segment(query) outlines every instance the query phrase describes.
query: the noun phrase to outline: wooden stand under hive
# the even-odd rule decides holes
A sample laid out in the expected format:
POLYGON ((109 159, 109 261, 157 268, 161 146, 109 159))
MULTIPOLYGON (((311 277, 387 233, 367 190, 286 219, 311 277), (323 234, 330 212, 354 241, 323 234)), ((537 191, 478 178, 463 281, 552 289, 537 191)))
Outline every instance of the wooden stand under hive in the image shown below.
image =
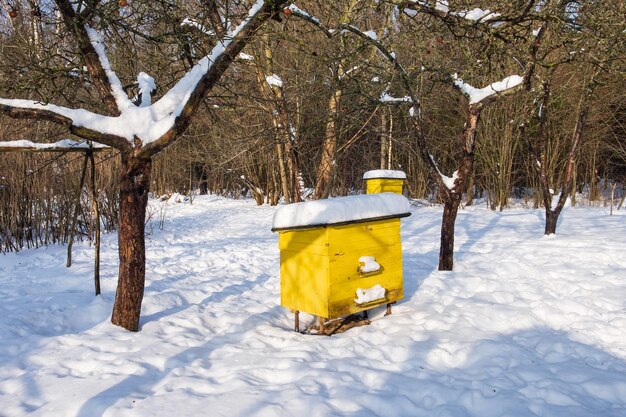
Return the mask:
POLYGON ((381 305, 395 302, 403 298, 402 253, 400 234, 400 218, 410 215, 408 201, 402 196, 390 193, 344 197, 282 206, 276 213, 272 230, 279 233, 281 288, 281 305, 296 312, 296 330, 299 330, 298 314, 302 311, 319 317, 321 333, 326 319, 337 319, 381 305))

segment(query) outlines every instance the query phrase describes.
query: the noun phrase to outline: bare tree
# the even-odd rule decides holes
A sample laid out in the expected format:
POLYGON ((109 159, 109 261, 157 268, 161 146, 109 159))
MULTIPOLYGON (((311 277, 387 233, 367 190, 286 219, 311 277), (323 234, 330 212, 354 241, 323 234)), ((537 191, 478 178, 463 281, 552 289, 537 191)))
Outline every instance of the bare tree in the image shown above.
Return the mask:
MULTIPOLYGON (((137 77, 139 92, 136 102, 129 97, 111 64, 104 45, 104 36, 96 29, 109 23, 107 12, 108 3, 92 0, 84 1, 56 0, 56 7, 82 58, 90 80, 101 99, 103 105, 96 111, 71 108, 24 99, 0 99, 0 113, 13 118, 52 122, 64 126, 75 136, 108 145, 120 151, 121 159, 119 231, 119 278, 112 318, 113 323, 132 331, 138 331, 145 278, 145 255, 144 226, 153 157, 176 141, 187 129, 204 98, 219 82, 223 75, 260 26, 279 11, 284 1, 279 0, 266 3, 262 0, 254 2, 239 25, 231 28, 216 44, 208 54, 189 70, 181 80, 152 105, 152 99, 156 86, 153 78, 141 71, 137 77)), ((140 32, 141 27, 128 29, 140 32)))
MULTIPOLYGON (((502 96, 510 95, 528 86, 534 69, 534 58, 544 30, 543 26, 535 32, 528 47, 522 76, 511 76, 482 88, 476 88, 465 82, 455 74, 444 74, 443 80, 451 85, 468 98, 468 103, 461 141, 462 156, 457 168, 451 177, 444 175, 434 158, 424 127, 418 86, 413 75, 408 72, 400 61, 397 53, 391 50, 370 31, 363 30, 352 24, 343 24, 336 28, 329 29, 320 24, 318 19, 312 19, 305 13, 300 13, 301 17, 320 27, 331 37, 343 33, 351 33, 375 47, 390 65, 398 79, 398 87, 405 97, 393 97, 385 91, 381 96, 381 101, 408 104, 414 138, 418 145, 419 153, 432 178, 439 187, 444 204, 439 262, 439 270, 451 270, 453 266, 454 240, 454 232, 456 216, 474 166, 474 151, 479 120, 482 110, 502 96)), ((491 37, 503 38, 508 30, 512 31, 511 39, 518 35, 517 24, 528 16, 530 9, 527 5, 515 15, 504 15, 486 10, 475 11, 471 14, 467 12, 453 12, 439 4, 434 6, 408 1, 389 1, 393 6, 398 8, 413 18, 419 14, 430 15, 446 24, 454 31, 463 32, 462 38, 467 37, 472 42, 484 41, 479 47, 486 47, 486 41, 479 35, 486 34, 491 37)), ((528 34, 528 27, 522 29, 528 34)), ((420 71, 425 71, 423 64, 420 71)))
MULTIPOLYGON (((601 82, 601 77, 615 72, 615 67, 623 60, 620 56, 625 41, 624 24, 619 25, 613 24, 619 9, 613 10, 598 4, 583 6, 577 2, 559 2, 550 15, 550 35, 539 53, 540 64, 544 71, 536 74, 540 82, 539 97, 534 108, 533 120, 536 133, 529 137, 536 161, 535 166, 537 173, 542 201, 546 215, 544 234, 548 235, 556 233, 558 219, 569 198, 575 193, 576 168, 579 153, 585 139, 588 118, 594 93, 601 82), (582 80, 575 111, 575 119, 570 141, 563 160, 563 169, 561 175, 549 175, 550 164, 548 160, 550 139, 549 124, 551 111, 554 82, 562 68, 574 64, 578 64, 577 71, 582 70, 582 80)), ((527 132, 525 125, 522 131, 527 132)))

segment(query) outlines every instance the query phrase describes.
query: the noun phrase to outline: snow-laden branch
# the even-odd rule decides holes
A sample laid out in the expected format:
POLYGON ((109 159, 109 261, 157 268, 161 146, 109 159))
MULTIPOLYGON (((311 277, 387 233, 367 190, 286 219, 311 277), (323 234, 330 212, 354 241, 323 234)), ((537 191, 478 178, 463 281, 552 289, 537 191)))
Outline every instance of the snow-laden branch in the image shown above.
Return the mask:
POLYGON ((246 53, 242 52, 240 52, 237 57, 237 59, 239 59, 243 61, 250 61, 254 60, 254 57, 246 53))
POLYGON ((120 112, 123 112, 134 105, 130 100, 124 90, 122 84, 117 75, 113 70, 106 54, 103 38, 99 32, 87 25, 85 25, 85 30, 95 51, 96 52, 102 68, 106 74, 111 90, 113 96, 120 112))
MULTIPOLYGON (((236 58, 258 27, 277 12, 286 0, 274 0, 266 2, 262 0, 256 0, 249 10, 247 16, 235 29, 229 30, 214 47, 210 54, 201 59, 179 82, 158 101, 150 107, 151 114, 170 122, 170 127, 164 132, 159 130, 159 136, 150 136, 141 138, 146 145, 142 153, 150 155, 158 152, 170 144, 177 136, 181 130, 185 130, 190 123, 191 117, 208 92, 218 81, 229 66, 236 58)), ((168 123, 163 122, 162 128, 168 123)))
POLYGON ((92 140, 120 149, 126 149, 130 148, 129 142, 123 135, 119 135, 113 130, 106 128, 110 126, 114 126, 118 118, 99 115, 83 109, 72 109, 51 104, 46 104, 30 100, 10 99, 4 99, 0 98, 0 112, 12 118, 42 120, 49 121, 61 125, 65 125, 74 134, 82 138, 92 140))
POLYGON ((137 77, 138 86, 139 90, 139 96, 141 100, 140 106, 145 107, 150 106, 151 102, 151 97, 154 91, 156 91, 156 84, 155 79, 143 72, 140 72, 137 77))
POLYGON ((454 189, 456 180, 459 179, 458 170, 453 173, 452 177, 446 176, 440 169, 433 155, 429 153, 428 158, 430 165, 438 175, 441 180, 441 184, 442 184, 450 191, 454 189))
POLYGON ((520 86, 524 83, 524 78, 518 75, 512 75, 507 77, 500 81, 491 84, 482 88, 476 88, 465 82, 455 73, 452 76, 454 86, 459 89, 462 93, 468 97, 470 104, 478 103, 497 94, 502 94, 510 90, 512 90, 520 86))
POLYGON ((215 36, 216 34, 214 30, 208 29, 201 23, 191 18, 185 18, 181 23, 180 27, 190 27, 197 30, 207 36, 215 36))
POLYGON ((413 103, 413 99, 409 96, 399 97, 394 97, 389 94, 387 90, 386 90, 381 93, 379 100, 382 103, 388 104, 407 103, 413 103))
POLYGON ((101 144, 93 143, 91 144, 83 140, 77 141, 70 139, 63 139, 54 143, 38 143, 27 140, 4 141, 0 141, 0 152, 5 152, 21 150, 38 151, 70 151, 74 150, 78 151, 82 151, 90 149, 106 149, 110 147, 101 144))
POLYGON ((319 25, 321 23, 319 19, 305 11, 299 8, 295 4, 291 4, 287 9, 293 14, 319 25))
POLYGON ((283 86, 283 80, 276 74, 271 74, 273 75, 266 76, 265 79, 268 84, 273 87, 282 88, 283 86))
POLYGON ((74 109, 30 100, 10 99, 0 99, 0 112, 12 117, 47 120, 64 125, 69 125, 70 131, 82 137, 126 150, 132 147, 143 147, 145 153, 154 153, 166 146, 188 125, 194 110, 199 104, 206 93, 219 79, 228 66, 241 50, 249 37, 262 22, 257 18, 262 12, 265 21, 274 13, 274 8, 282 1, 276 0, 266 6, 264 0, 256 0, 249 10, 247 16, 235 29, 228 31, 207 56, 201 59, 195 66, 155 103, 151 104, 151 95, 156 87, 154 80, 145 73, 139 73, 138 82, 141 98, 141 107, 136 106, 127 96, 107 57, 102 38, 96 31, 84 24, 84 29, 88 39, 83 38, 85 47, 94 50, 97 56, 97 62, 92 62, 95 71, 101 69, 106 76, 107 88, 111 93, 119 110, 119 115, 108 116, 81 109, 74 109), (159 139, 161 143, 153 147, 149 152, 145 149, 159 139))
POLYGON ((455 11, 451 10, 447 0, 436 0, 433 2, 418 0, 402 0, 394 2, 397 6, 402 7, 405 14, 411 17, 415 17, 420 12, 430 14, 442 18, 456 18, 478 23, 495 23, 502 15, 487 9, 476 8, 469 10, 463 10, 455 11))

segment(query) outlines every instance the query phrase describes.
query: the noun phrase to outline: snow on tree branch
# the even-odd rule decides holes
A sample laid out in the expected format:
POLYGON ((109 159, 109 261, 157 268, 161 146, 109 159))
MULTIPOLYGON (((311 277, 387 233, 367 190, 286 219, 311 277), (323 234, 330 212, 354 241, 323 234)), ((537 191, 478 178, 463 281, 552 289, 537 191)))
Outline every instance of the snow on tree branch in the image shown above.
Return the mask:
POLYGON ((86 141, 83 140, 77 141, 70 139, 63 139, 54 143, 38 143, 27 140, 0 141, 0 151, 22 150, 43 151, 61 151, 82 150, 86 150, 91 148, 102 149, 108 148, 109 147, 101 144, 90 144, 86 141))
POLYGON ((451 11, 447 0, 435 0, 434 3, 420 0, 401 0, 393 3, 403 8, 404 13, 411 17, 415 17, 420 12, 430 14, 442 18, 458 18, 478 23, 495 23, 501 15, 488 9, 475 8, 470 10, 451 11))
POLYGON ((390 104, 399 103, 412 103, 413 101, 411 97, 410 96, 398 97, 394 97, 390 95, 389 94, 387 90, 386 90, 381 93, 379 100, 382 103, 390 104))
POLYGON ((111 90, 113 96, 120 112, 123 112, 134 105, 127 96, 117 75, 113 70, 106 54, 103 37, 96 30, 85 24, 85 30, 93 47, 96 52, 102 68, 106 74, 111 90))
POLYGON ((215 36, 216 34, 214 30, 208 29, 203 25, 199 22, 194 19, 190 18, 184 18, 180 25, 182 27, 190 27, 199 31, 207 36, 215 36))
POLYGON ((271 74, 273 75, 266 76, 265 79, 268 84, 273 87, 275 87, 282 88, 283 84, 283 80, 277 75, 275 74, 271 74))
POLYGON ((456 180, 459 178, 458 174, 458 170, 453 173, 452 177, 449 177, 442 173, 433 155, 429 153, 428 158, 430 162, 431 167, 433 167, 436 172, 439 176, 441 180, 441 184, 442 184, 450 191, 454 189, 456 180))
POLYGON ((291 13, 296 15, 300 17, 315 23, 319 25, 320 24, 320 20, 314 16, 313 16, 307 12, 299 8, 294 4, 291 4, 288 8, 291 12, 291 13))
POLYGON ((141 100, 140 106, 145 107, 150 106, 151 102, 151 97, 153 93, 156 89, 156 84, 154 78, 143 72, 140 72, 137 77, 137 79, 139 90, 139 97, 141 100))
POLYGON ((509 90, 516 88, 524 83, 524 78, 518 75, 512 75, 507 77, 500 81, 491 84, 482 88, 476 88, 465 82, 455 73, 452 76, 454 86, 459 89, 462 93, 468 97, 470 104, 478 103, 494 95, 503 93, 509 90))
MULTIPOLYGON (((192 68, 162 97, 155 103, 151 105, 151 94, 157 88, 154 79, 145 73, 140 73, 137 80, 141 97, 141 107, 136 106, 127 96, 107 57, 103 39, 99 33, 87 25, 83 26, 88 39, 83 38, 84 44, 94 50, 97 56, 95 70, 102 69, 106 77, 107 86, 120 113, 116 116, 108 116, 81 109, 74 109, 30 100, 12 99, 0 99, 0 112, 12 117, 48 120, 63 125, 69 125, 70 130, 80 136, 121 149, 127 149, 133 146, 143 147, 167 136, 164 142, 171 141, 177 131, 176 125, 185 109, 198 104, 205 93, 218 79, 245 44, 244 38, 251 35, 258 24, 252 24, 262 11, 267 19, 272 14, 275 1, 264 8, 265 0, 256 0, 249 10, 246 18, 234 29, 225 34, 208 55, 203 58, 192 68), (205 80, 209 75, 212 80, 205 80)), ((190 117, 188 113, 183 122, 188 124, 190 117)))

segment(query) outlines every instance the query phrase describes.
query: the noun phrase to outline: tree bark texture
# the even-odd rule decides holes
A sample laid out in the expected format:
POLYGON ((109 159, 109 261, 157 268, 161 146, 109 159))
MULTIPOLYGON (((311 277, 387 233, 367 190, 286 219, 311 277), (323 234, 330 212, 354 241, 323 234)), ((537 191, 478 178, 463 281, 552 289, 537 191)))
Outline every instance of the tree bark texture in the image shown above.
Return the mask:
POLYGON ((94 264, 94 277, 95 295, 101 295, 100 276, 100 251, 101 237, 100 214, 96 184, 96 166, 93 149, 91 149, 88 153, 90 164, 90 169, 91 183, 90 185, 92 201, 92 209, 94 220, 94 245, 95 249, 94 264))
POLYGON ((438 270, 443 271, 451 271, 453 268, 454 244, 455 223, 461 199, 460 196, 457 198, 451 198, 444 203, 444 207, 441 231, 439 262, 438 270))
POLYGON ((123 154, 122 159, 122 174, 120 180, 120 206, 118 239, 120 263, 119 268, 119 278, 111 322, 131 331, 138 331, 145 280, 145 215, 148 197, 151 169, 151 159, 141 159, 123 154))
POLYGON ((544 234, 547 235, 555 234, 556 232, 557 224, 561 209, 557 209, 553 210, 546 207, 546 214, 545 229, 544 234))
POLYGON ((321 158, 316 173, 316 182, 314 194, 314 199, 319 199, 326 198, 330 195, 332 179, 333 167, 335 163, 335 152, 337 144, 337 118, 339 105, 343 90, 337 89, 330 97, 328 104, 328 113, 321 158))

